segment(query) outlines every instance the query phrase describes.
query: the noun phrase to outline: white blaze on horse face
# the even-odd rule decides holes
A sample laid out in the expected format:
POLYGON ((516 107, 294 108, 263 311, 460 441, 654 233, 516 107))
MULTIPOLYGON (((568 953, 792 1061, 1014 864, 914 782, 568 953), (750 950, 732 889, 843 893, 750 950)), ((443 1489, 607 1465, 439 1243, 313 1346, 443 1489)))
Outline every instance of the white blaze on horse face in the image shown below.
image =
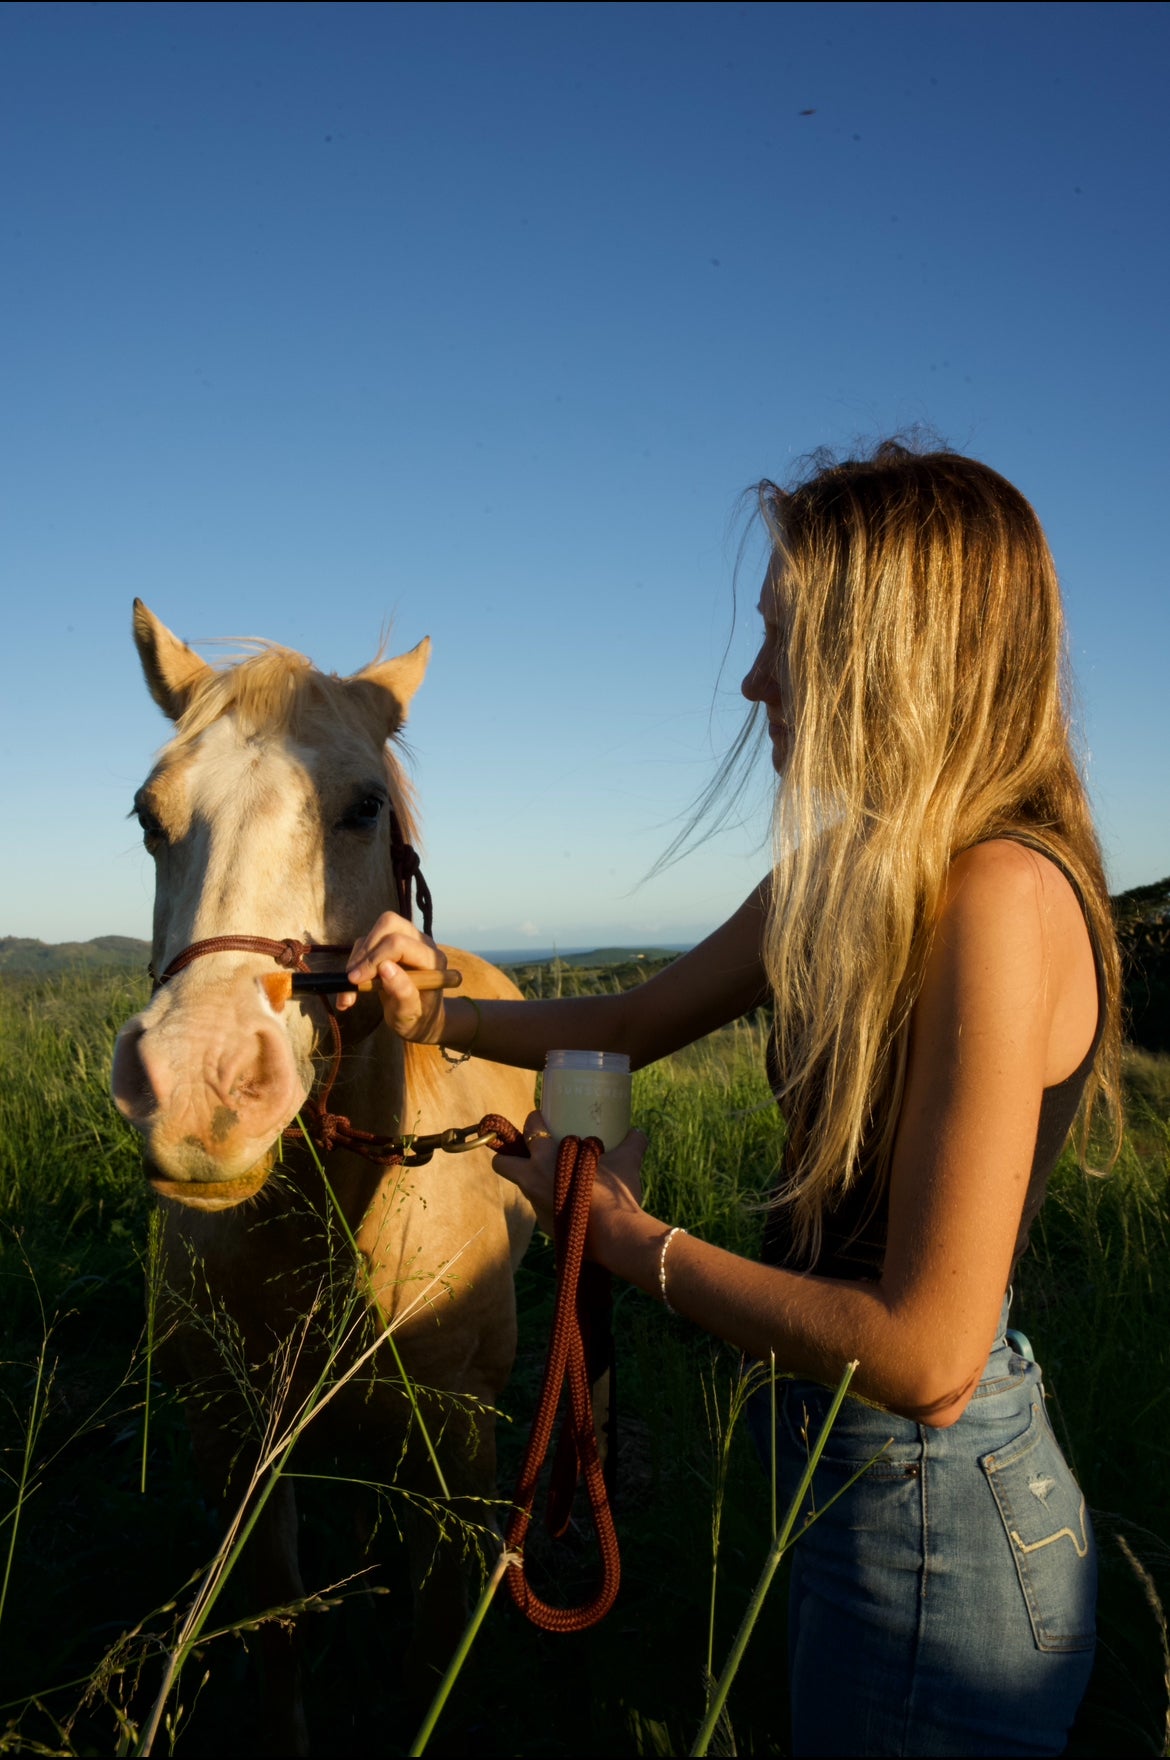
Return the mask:
POLYGON ((210 725, 178 763, 176 793, 181 792, 188 835, 160 852, 155 903, 156 943, 168 961, 193 941, 220 934, 251 934, 279 939, 288 936, 321 938, 325 909, 325 875, 321 817, 310 752, 297 747, 288 736, 241 736, 234 714, 210 725))
MULTIPOLYGON (((311 1084, 312 1021, 300 1006, 275 1010, 260 980, 274 969, 266 957, 227 952, 199 959, 160 989, 146 1010, 122 1030, 115 1055, 114 1094, 121 1111, 143 1132, 158 1189, 212 1207, 239 1201, 262 1183, 281 1132, 303 1104, 311 1084)), ((286 736, 243 736, 229 714, 209 726, 169 768, 165 760, 149 786, 163 831, 156 852, 155 948, 159 971, 191 942, 223 934, 252 934, 269 938, 325 939, 325 863, 321 805, 310 752, 296 748, 286 736)))

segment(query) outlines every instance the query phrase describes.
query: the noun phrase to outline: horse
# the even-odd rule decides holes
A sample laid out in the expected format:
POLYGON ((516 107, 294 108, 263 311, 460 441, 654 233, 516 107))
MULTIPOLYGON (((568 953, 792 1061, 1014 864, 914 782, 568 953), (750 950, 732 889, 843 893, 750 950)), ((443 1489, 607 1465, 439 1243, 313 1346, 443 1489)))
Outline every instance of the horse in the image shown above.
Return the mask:
MULTIPOLYGON (((522 1121, 534 1102, 532 1074, 401 1042, 385 1028, 373 995, 340 1017, 321 997, 295 995, 272 955, 306 967, 313 946, 350 946, 387 905, 408 910, 416 815, 394 744, 427 666, 430 640, 345 678, 321 673, 300 653, 269 643, 214 669, 135 600, 133 633, 148 689, 175 728, 133 802, 156 873, 152 952, 155 994, 117 1037, 111 1085, 116 1106, 144 1138, 144 1175, 159 1198, 170 1377, 192 1392, 185 1405, 200 1473, 217 1501, 238 1497, 260 1445, 246 1436, 248 1396, 214 1336, 234 1338, 236 1364, 268 1365, 289 1411, 328 1373, 345 1381, 312 1426, 328 1451, 372 1450, 381 1475, 408 1489, 405 1529, 415 1590, 414 1647, 433 1669, 447 1661, 466 1605, 457 1547, 435 1547, 415 1500, 444 1482, 448 1509, 477 1511, 495 1492, 493 1405, 510 1372, 517 1338, 513 1274, 530 1236, 534 1216, 518 1189, 492 1172, 489 1146, 411 1166, 410 1142, 492 1112, 522 1121), (289 1132, 312 1115, 314 1086, 329 1063, 335 1077, 328 1104, 353 1122, 354 1133, 317 1146, 289 1132), (406 1139, 404 1162, 373 1165, 352 1146, 359 1133, 406 1139), (389 1331, 406 1377, 378 1349, 355 1371, 356 1359, 389 1331), (329 1304, 349 1316, 347 1337, 329 1333, 329 1304), (365 1320, 352 1322, 355 1289, 365 1320)), ((282 1476, 264 1506, 248 1545, 252 1596, 265 1610, 303 1604, 293 1485, 282 1476)), ((261 1628, 272 1743, 279 1752, 308 1752, 298 1673, 281 1623, 261 1628)), ((466 950, 444 949, 472 998, 519 997, 505 974, 466 950)))

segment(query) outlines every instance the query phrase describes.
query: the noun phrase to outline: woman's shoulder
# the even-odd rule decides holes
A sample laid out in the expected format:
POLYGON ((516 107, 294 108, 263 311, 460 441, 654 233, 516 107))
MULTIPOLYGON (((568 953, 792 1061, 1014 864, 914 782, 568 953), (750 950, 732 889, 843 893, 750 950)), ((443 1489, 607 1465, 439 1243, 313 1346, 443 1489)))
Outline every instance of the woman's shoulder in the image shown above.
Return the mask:
POLYGON ((1001 836, 974 845, 956 855, 949 868, 943 912, 979 915, 986 912, 1019 914, 1042 930, 1057 928, 1063 923, 1084 933, 1085 920, 1081 902, 1071 881, 1057 861, 1032 844, 1001 836))
POLYGON ((976 984, 980 976, 993 980, 998 988, 1034 996, 1050 1019, 1046 1083, 1059 1081, 1078 1065, 1095 1033, 1098 1010, 1097 967, 1084 911, 1074 885, 1056 861, 1032 845, 998 837, 961 852, 950 865, 937 939, 957 953, 976 984))

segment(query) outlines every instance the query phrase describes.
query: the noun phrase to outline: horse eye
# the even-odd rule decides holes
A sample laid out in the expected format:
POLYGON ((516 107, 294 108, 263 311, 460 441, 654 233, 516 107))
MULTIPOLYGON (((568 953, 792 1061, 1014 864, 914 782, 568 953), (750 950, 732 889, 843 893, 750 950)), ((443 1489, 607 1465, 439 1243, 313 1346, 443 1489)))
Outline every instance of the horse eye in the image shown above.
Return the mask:
POLYGON ((135 803, 134 814, 143 832, 145 844, 148 850, 152 850, 167 839, 165 830, 156 817, 143 805, 135 803))
POLYGON ((376 826, 384 803, 381 797, 374 795, 366 795, 346 812, 341 821, 341 828, 369 831, 376 826))

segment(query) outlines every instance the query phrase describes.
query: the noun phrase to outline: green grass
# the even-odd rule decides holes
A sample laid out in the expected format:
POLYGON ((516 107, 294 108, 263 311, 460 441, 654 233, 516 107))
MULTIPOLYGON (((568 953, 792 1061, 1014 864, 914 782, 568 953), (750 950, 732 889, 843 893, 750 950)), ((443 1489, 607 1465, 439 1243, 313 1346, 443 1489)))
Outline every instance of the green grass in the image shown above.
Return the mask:
MULTIPOLYGON (((117 1753, 122 1711, 142 1722, 160 1678, 160 1660, 147 1655, 139 1674, 111 1669, 84 1705, 85 1684, 118 1639, 176 1596, 214 1553, 218 1531, 196 1488, 178 1402, 155 1380, 149 1434, 142 1427, 147 1380, 143 1277, 150 1207, 140 1179, 137 1144, 105 1097, 111 1035, 145 996, 137 979, 87 974, 63 981, 0 981, 0 1259, 6 1332, 1 1378, 0 1570, 15 1531, 0 1642, 0 1744, 16 1751, 117 1753)), ((613 1614, 596 1631, 569 1639, 535 1632, 498 1596, 428 1752, 441 1753, 452 1730, 478 1755, 685 1753, 698 1731, 706 1700, 713 1505, 723 1473, 713 1658, 721 1666, 765 1560, 771 1534, 770 1488, 740 1432, 723 1460, 710 1415, 728 1410, 738 1361, 634 1290, 616 1299, 621 1432, 617 1518, 623 1545, 623 1590, 613 1614)), ((1150 1593, 1170 1603, 1170 1292, 1170 1150, 1167 1059, 1129 1061, 1132 1128, 1121 1163, 1107 1180, 1088 1180, 1065 1158, 1018 1278, 1014 1320, 1037 1346, 1063 1437, 1096 1515, 1103 1557, 1100 1659, 1072 1751, 1166 1752, 1167 1667, 1150 1593)), ((773 1176, 781 1130, 762 1075, 762 1024, 748 1021, 636 1078, 635 1117, 650 1133, 646 1201, 659 1213, 742 1253, 756 1250, 762 1223, 756 1204, 773 1176)), ((319 1753, 406 1752, 418 1719, 393 1666, 409 1627, 403 1568, 381 1525, 372 1588, 305 1622, 307 1702, 319 1753)), ((258 1741, 255 1678, 246 1632, 205 1645, 183 1677, 180 1754, 250 1751, 258 1741)), ((739 1752, 784 1753, 783 1584, 775 1585, 728 1699, 739 1752)), ((518 1276, 521 1355, 502 1403, 501 1485, 514 1476, 539 1380, 551 1304, 551 1250, 538 1240, 518 1276)), ((302 1485, 305 1582, 318 1589, 358 1565, 348 1506, 335 1483, 302 1485)), ((532 1540, 534 1570, 563 1598, 582 1597, 594 1579, 590 1536, 572 1528, 565 1544, 532 1540)))

